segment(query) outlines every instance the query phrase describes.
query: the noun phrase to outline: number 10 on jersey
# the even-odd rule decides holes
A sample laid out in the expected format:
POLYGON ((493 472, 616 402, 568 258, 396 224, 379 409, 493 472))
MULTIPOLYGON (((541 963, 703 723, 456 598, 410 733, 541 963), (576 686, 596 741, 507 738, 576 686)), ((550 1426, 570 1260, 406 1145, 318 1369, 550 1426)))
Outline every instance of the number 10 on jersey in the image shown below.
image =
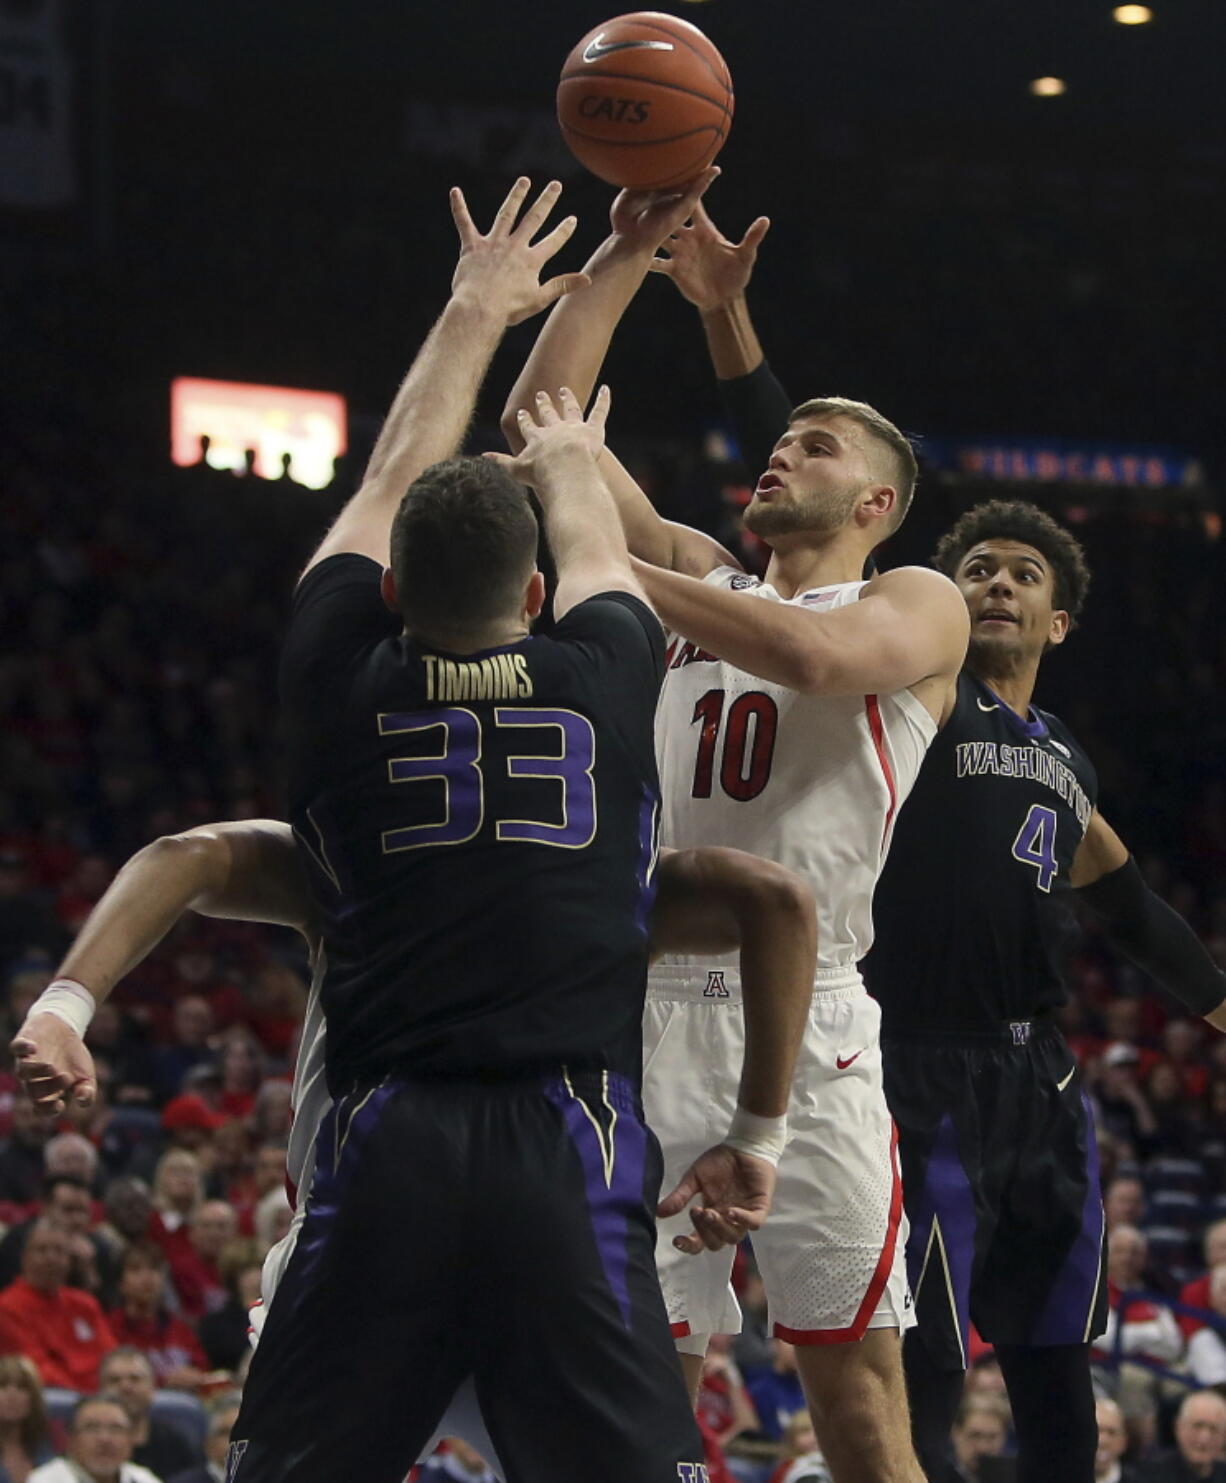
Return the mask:
POLYGON ((720 688, 705 693, 696 704, 691 724, 701 724, 692 790, 694 798, 710 798, 713 790, 717 752, 720 752, 719 779, 723 792, 736 801, 747 802, 757 797, 769 781, 778 725, 778 708, 773 698, 763 692, 751 691, 737 697, 725 711, 726 692, 720 688))

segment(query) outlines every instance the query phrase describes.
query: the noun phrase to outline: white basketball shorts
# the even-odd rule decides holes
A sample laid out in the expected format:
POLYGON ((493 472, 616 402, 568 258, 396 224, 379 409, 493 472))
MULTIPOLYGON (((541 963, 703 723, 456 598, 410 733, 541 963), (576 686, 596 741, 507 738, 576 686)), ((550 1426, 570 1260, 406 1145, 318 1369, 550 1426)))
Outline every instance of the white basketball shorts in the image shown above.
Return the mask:
MULTIPOLYGON (((797 1344, 828 1344, 859 1340, 869 1328, 909 1329, 915 1321, 904 1269, 906 1233, 894 1127, 884 1099, 879 1039, 880 1013, 854 969, 819 970, 788 1112, 789 1140, 780 1163, 771 1213, 751 1243, 766 1289, 772 1334, 797 1344)), ((664 1192, 668 1193, 694 1158, 725 1135, 735 1108, 744 1044, 739 975, 733 968, 652 968, 644 1021, 644 1101, 647 1120, 661 1142, 665 1159, 664 1192)), ((673 1237, 693 1229, 687 1213, 659 1223, 656 1261, 674 1335, 739 1332, 741 1316, 729 1284, 734 1249, 689 1256, 673 1248, 673 1237)))

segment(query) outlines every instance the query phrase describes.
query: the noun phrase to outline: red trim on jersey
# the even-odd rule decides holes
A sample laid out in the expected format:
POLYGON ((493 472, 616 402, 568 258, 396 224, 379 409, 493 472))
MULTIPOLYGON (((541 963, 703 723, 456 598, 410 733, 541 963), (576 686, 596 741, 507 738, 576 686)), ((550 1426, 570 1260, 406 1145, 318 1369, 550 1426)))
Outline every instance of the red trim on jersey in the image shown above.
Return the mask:
POLYGON ((877 694, 867 694, 865 698, 866 712, 874 745, 887 787, 890 801, 882 837, 882 847, 883 851, 888 838, 897 806, 897 791, 895 781, 885 745, 884 729, 877 694))
POLYGON ((842 1329, 810 1330, 792 1329, 778 1323, 773 1325, 773 1335, 796 1345, 825 1345, 859 1341, 864 1335, 876 1309, 892 1268, 902 1212, 902 1186, 897 1151, 898 1135, 896 1126, 891 1119, 891 1144, 892 1192, 886 1236, 872 1279, 851 1325, 842 1329))
POLYGON ((692 1332, 690 1325, 687 1321, 670 1324, 670 1330, 671 1336, 675 1339, 679 1338, 690 1337, 692 1332))

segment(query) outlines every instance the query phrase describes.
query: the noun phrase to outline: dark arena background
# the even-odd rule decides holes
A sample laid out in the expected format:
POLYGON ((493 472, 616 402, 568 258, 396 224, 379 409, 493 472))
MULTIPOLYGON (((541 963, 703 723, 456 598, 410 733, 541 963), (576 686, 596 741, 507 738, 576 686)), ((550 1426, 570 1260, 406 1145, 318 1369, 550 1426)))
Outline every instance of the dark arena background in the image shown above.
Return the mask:
MULTIPOLYGON (((610 7, 585 1, 340 4, 338 0, 0 0, 0 699, 0 956, 7 1041, 119 865, 155 837, 215 819, 284 815, 275 693, 277 651, 295 575, 359 477, 386 407, 445 298, 456 254, 447 187, 462 185, 478 223, 487 221, 516 174, 558 179, 581 225, 554 270, 576 269, 605 232, 612 192, 570 159, 553 118, 553 89, 565 53, 610 7)), ((833 393, 871 401, 918 439, 923 474, 913 510, 881 564, 923 563, 957 514, 987 497, 1026 497, 1068 524, 1085 547, 1094 581, 1082 624, 1044 666, 1036 701, 1064 717, 1099 769, 1101 807, 1158 889, 1226 965, 1226 574, 1222 530, 1226 206, 1225 9, 1219 0, 1154 0, 1147 21, 1108 0, 861 0, 855 7, 791 0, 714 0, 666 7, 706 30, 732 69, 737 113, 707 206, 729 237, 771 216, 748 297, 771 364, 796 399, 833 393)), ((177 1360, 156 1366, 157 1477, 196 1466, 241 1383, 252 1272, 289 1220, 279 1161, 308 968, 294 934, 190 916, 118 990, 90 1032, 103 1086, 98 1105, 48 1129, 19 1106, 7 1051, 0 1086, 0 1283, 18 1278, 23 1224, 51 1194, 44 1175, 83 1172, 95 1203, 74 1228, 74 1259, 130 1344, 163 1311, 180 1323, 177 1360), (142 1199, 145 1180, 164 1231, 194 1227, 198 1200, 215 1217, 198 1241, 170 1242, 167 1288, 143 1319, 125 1266, 123 1198, 142 1199)), ((1119 1337, 1095 1355, 1097 1382, 1122 1402, 1136 1465, 1171 1441, 1171 1417, 1185 1389, 1226 1382, 1191 1351, 1204 1320, 1167 1301, 1210 1307, 1209 1266, 1225 1258, 1226 1044, 1085 927, 1070 941, 1064 1029, 1086 1069, 1099 1121, 1109 1222, 1145 1233, 1109 1270, 1119 1337)), ((739 543, 737 516, 755 484, 723 419, 697 316, 663 277, 651 277, 627 315, 604 371, 614 393, 609 436, 664 512, 739 543)), ((713 1434, 711 1476, 748 1483, 827 1476, 777 1435, 790 1358, 764 1335, 761 1290, 748 1257, 737 1267, 747 1329, 729 1353, 771 1417, 741 1405, 737 1369, 716 1356, 701 1411, 713 1434)), ((498 414, 538 323, 510 331, 486 383, 470 446, 499 447, 498 414)), ((1009 1425, 990 1349, 969 1372, 1005 1419, 968 1478, 1008 1477, 1009 1425)), ((54 1455, 75 1387, 45 1371, 54 1455)), ((461 1447, 446 1476, 485 1476, 461 1447)))

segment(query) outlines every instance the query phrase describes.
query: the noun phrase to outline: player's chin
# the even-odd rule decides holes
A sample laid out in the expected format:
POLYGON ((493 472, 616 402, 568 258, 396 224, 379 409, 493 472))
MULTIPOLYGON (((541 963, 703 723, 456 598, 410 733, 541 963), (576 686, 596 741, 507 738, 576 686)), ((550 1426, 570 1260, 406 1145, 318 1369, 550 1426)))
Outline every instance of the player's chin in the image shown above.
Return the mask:
POLYGON ((976 625, 971 634, 968 647, 968 654, 971 659, 1001 658, 1018 656, 1023 652, 1024 646, 1017 630, 1013 628, 986 629, 976 625))

